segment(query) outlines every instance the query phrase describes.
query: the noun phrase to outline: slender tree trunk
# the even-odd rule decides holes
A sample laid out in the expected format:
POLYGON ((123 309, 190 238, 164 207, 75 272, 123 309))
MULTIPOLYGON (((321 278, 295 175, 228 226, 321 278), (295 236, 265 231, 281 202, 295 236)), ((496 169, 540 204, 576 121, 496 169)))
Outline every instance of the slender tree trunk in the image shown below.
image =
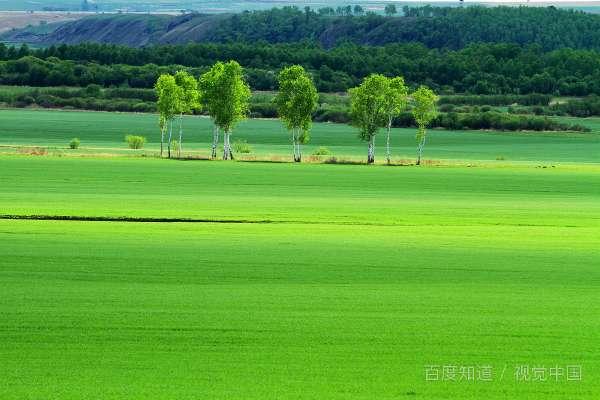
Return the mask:
POLYGON ((300 149, 300 132, 297 127, 292 130, 292 140, 294 147, 294 162, 300 162, 300 156, 301 158, 300 149))
POLYGON ((374 163, 375 159, 374 152, 374 136, 371 136, 368 143, 368 164, 370 164, 374 163))
POLYGON ((293 127, 292 131, 292 135, 293 155, 293 161, 296 162, 301 162, 301 158, 302 156, 301 151, 302 151, 300 139, 300 134, 299 129, 293 127))
POLYGON ((171 158, 171 151, 172 133, 172 126, 173 124, 172 119, 169 124, 169 128, 168 145, 168 158, 171 158))
POLYGON ((230 134, 229 131, 225 131, 224 134, 224 145, 223 156, 223 160, 227 160, 230 159, 231 155, 230 145, 229 142, 230 138, 230 134))
POLYGON ((386 152, 387 158, 387 164, 390 165, 391 163, 391 159, 390 142, 391 126, 392 122, 392 118, 389 118, 387 130, 386 152))
POLYGON ((292 135, 293 153, 293 161, 296 162, 297 160, 297 156, 296 137, 296 129, 294 128, 292 128, 292 135))
POLYGON ((181 158, 182 143, 183 129, 183 114, 180 114, 180 122, 179 133, 178 152, 178 158, 181 158))
POLYGON ((418 156, 417 160, 416 165, 421 165, 421 162, 423 150, 425 143, 425 138, 424 136, 418 146, 418 156))
POLYGON ((161 159, 163 156, 163 151, 164 135, 166 127, 167 126, 163 126, 161 129, 161 139, 160 154, 161 159))
POLYGON ((297 131, 296 141, 297 153, 296 162, 301 162, 302 155, 301 152, 301 135, 299 127, 297 131))
POLYGON ((217 157, 217 148, 219 140, 219 130, 218 126, 215 125, 213 131, 213 140, 211 157, 214 159, 218 158, 217 157))

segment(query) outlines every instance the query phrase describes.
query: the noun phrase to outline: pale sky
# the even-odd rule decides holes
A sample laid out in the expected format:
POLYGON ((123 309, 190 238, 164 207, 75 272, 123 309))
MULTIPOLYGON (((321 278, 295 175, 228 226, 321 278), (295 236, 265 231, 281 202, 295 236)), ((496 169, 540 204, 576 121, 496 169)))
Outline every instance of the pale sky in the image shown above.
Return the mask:
MULTIPOLYGON (((464 0, 465 3, 532 3, 542 3, 550 5, 553 4, 566 4, 591 5, 600 5, 600 0, 593 0, 589 1, 583 0, 563 0, 559 1, 543 0, 529 0, 531 1, 523 0, 464 0)), ((454 3, 459 1, 457 0, 389 0, 389 2, 397 2, 401 3, 410 2, 432 3, 443 2, 450 2, 454 3)))

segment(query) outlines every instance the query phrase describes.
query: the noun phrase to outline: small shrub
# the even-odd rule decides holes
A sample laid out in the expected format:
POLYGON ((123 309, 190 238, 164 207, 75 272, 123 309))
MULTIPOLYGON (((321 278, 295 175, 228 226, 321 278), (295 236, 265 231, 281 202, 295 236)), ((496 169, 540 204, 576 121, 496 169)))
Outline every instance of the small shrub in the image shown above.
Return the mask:
POLYGON ((90 84, 84 90, 86 95, 90 97, 100 97, 102 90, 101 86, 96 84, 90 84))
POLYGON ((78 149, 80 146, 80 139, 78 138, 73 138, 70 142, 69 144, 69 148, 72 149, 78 149))
POLYGON ((317 156, 325 156, 330 155, 332 154, 330 150, 326 147, 321 146, 312 153, 312 155, 317 156))
POLYGON ((125 139, 130 149, 142 149, 146 141, 146 138, 142 136, 132 135, 126 135, 125 139))
POLYGON ((237 140, 233 142, 232 146, 235 153, 244 154, 252 153, 252 147, 248 144, 246 140, 237 140))

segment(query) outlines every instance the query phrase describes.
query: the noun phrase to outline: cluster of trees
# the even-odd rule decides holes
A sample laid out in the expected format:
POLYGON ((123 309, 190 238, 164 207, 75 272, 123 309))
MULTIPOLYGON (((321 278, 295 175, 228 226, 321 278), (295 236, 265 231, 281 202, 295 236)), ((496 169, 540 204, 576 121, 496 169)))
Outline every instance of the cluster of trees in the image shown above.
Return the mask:
POLYGON ((159 112, 159 124, 161 131, 161 158, 163 154, 164 135, 168 130, 168 157, 171 157, 173 122, 174 118, 179 117, 179 126, 178 157, 181 153, 183 136, 183 115, 205 108, 208 114, 213 120, 215 128, 212 156, 216 158, 216 150, 220 129, 224 134, 224 147, 223 160, 233 158, 230 142, 230 135, 235 125, 241 120, 245 118, 248 112, 248 102, 251 94, 250 89, 244 80, 241 66, 235 60, 227 63, 218 63, 200 77, 199 81, 185 71, 179 71, 174 75, 164 74, 159 77, 155 86, 157 97, 157 108, 159 112))
MULTIPOLYGON (((459 49, 473 43, 513 43, 521 45, 537 44, 547 51, 564 47, 600 49, 600 17, 597 15, 551 7, 486 7, 482 6, 456 7, 404 7, 400 16, 391 18, 398 10, 391 4, 386 10, 387 17, 349 6, 336 9, 328 8, 313 10, 307 7, 302 10, 295 7, 240 13, 219 20, 217 25, 202 36, 193 38, 197 41, 220 42, 247 42, 264 41, 272 43, 293 42, 307 40, 316 41, 328 47, 345 42, 373 45, 404 42, 419 42, 430 48, 442 48, 459 49)), ((206 22, 202 15, 197 20, 206 22)))
MULTIPOLYGON (((548 105, 550 96, 540 95, 508 96, 445 96, 440 98, 439 114, 431 123, 432 127, 457 130, 491 129, 509 131, 529 130, 560 131, 588 131, 586 127, 561 123, 553 119, 536 117, 530 114, 541 116, 569 115, 579 117, 586 117, 600 115, 600 99, 595 96, 587 98, 569 100, 548 105), (478 104, 492 104, 496 106, 508 106, 508 113, 517 115, 507 115, 505 111, 499 112, 491 106, 478 104), (513 106, 513 104, 532 104, 529 106, 513 106)), ((85 88, 18 88, 14 91, 8 90, 0 91, 0 104, 18 108, 34 106, 49 108, 81 109, 99 111, 142 112, 152 113, 157 111, 155 91, 150 89, 116 88, 104 89, 97 85, 91 85, 85 88)), ((349 96, 320 93, 318 97, 316 108, 312 115, 312 121, 319 122, 351 123, 349 96)), ((273 93, 254 92, 249 103, 249 116, 253 118, 278 118, 280 114, 273 93)), ((415 121, 408 107, 392 120, 392 127, 414 127, 415 121)), ((194 109, 193 114, 207 114, 206 109, 194 109)), ((300 130, 300 139, 307 133, 300 130)), ((173 144, 172 148, 176 149, 179 145, 173 144)))
POLYGON ((383 47, 375 47, 344 44, 328 51, 317 45, 305 43, 272 45, 263 43, 245 44, 233 43, 229 44, 192 44, 180 46, 160 46, 137 49, 119 46, 92 44, 52 47, 37 50, 0 46, 0 84, 40 86, 86 86, 94 83, 104 86, 127 86, 139 88, 151 88, 159 75, 183 69, 197 76, 219 61, 237 60, 244 69, 247 80, 254 90, 274 90, 278 85, 276 71, 290 65, 301 65, 311 73, 319 92, 340 92, 356 86, 372 72, 388 76, 404 75, 408 85, 414 87, 421 82, 443 94, 462 93, 479 95, 524 94, 537 93, 570 96, 600 95, 600 53, 595 51, 565 49, 546 52, 535 46, 522 47, 508 44, 485 44, 473 45, 457 51, 429 49, 417 44, 396 44, 383 47))
POLYGON ((533 93, 534 94, 520 95, 452 95, 441 97, 439 104, 442 105, 459 105, 488 106, 501 106, 517 104, 524 106, 548 106, 552 100, 552 96, 547 94, 533 93))
POLYGON ((556 103, 545 109, 541 112, 553 115, 568 115, 576 117, 587 117, 600 115, 600 97, 596 96, 591 96, 587 98, 570 100, 565 102, 556 103))
MULTIPOLYGON (((99 15, 68 23, 45 35, 40 35, 39 31, 30 29, 28 39, 39 40, 44 44, 94 41, 145 46, 151 44, 202 42, 225 43, 239 42, 252 43, 259 41, 271 43, 285 43, 310 41, 330 48, 345 42, 377 46, 393 43, 419 42, 429 48, 450 49, 460 49, 473 43, 512 43, 520 45, 536 44, 546 51, 569 47, 571 48, 600 50, 600 16, 594 14, 547 7, 433 7, 429 6, 414 8, 404 7, 398 17, 391 3, 386 10, 387 16, 366 12, 360 7, 347 6, 334 9, 327 7, 320 10, 291 7, 224 15, 191 14, 180 16, 134 15, 99 15)), ((25 31, 17 31, 8 41, 23 39, 25 31)))
POLYGON ((571 131, 588 132, 590 129, 579 124, 570 124, 564 123, 548 118, 523 115, 513 115, 504 112, 490 111, 474 113, 458 113, 454 112, 440 113, 433 121, 431 125, 434 127, 443 127, 447 129, 458 130, 463 130, 467 129, 476 130, 524 131, 571 131))
MULTIPOLYGON (((244 79, 242 67, 234 60, 226 63, 218 62, 197 80, 185 71, 178 71, 175 75, 165 74, 160 76, 155 85, 161 135, 161 158, 163 153, 164 136, 167 131, 170 144, 172 140, 173 121, 178 115, 180 120, 179 141, 179 152, 183 138, 183 115, 204 108, 213 121, 214 127, 212 157, 216 159, 216 151, 219 140, 219 132, 223 131, 223 160, 234 159, 229 138, 236 124, 247 117, 249 109, 250 89, 244 79)), ((436 106, 438 98, 431 89, 421 86, 409 96, 409 91, 402 77, 389 78, 378 74, 371 74, 357 87, 349 90, 351 123, 359 129, 359 137, 368 143, 368 164, 375 162, 374 139, 380 128, 387 128, 387 162, 391 163, 390 146, 390 135, 393 120, 406 109, 410 100, 413 104, 412 115, 418 127, 417 139, 418 147, 417 166, 420 162, 426 137, 426 128, 437 115, 436 106)), ((319 97, 311 76, 301 66, 295 65, 283 69, 278 73, 279 90, 274 99, 281 120, 291 134, 293 149, 293 160, 299 163, 302 159, 302 144, 309 141, 313 115, 317 107, 319 97)), ((169 144, 168 158, 172 157, 169 144)))
POLYGON ((0 102, 12 107, 22 108, 35 105, 45 108, 67 108, 101 111, 142 112, 156 112, 156 97, 154 91, 147 89, 117 88, 110 88, 104 89, 97 85, 90 85, 85 88, 68 88, 58 87, 40 88, 34 87, 30 88, 20 87, 13 91, 9 89, 0 91, 0 102))

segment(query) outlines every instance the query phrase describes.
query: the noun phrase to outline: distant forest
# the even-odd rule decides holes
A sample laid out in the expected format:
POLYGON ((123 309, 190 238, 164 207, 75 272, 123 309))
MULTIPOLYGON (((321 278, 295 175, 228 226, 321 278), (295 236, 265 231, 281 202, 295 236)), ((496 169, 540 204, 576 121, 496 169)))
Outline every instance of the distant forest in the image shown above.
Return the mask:
POLYGON ((188 15, 176 17, 138 15, 100 16, 65 24, 51 34, 82 38, 99 34, 110 43, 109 36, 127 39, 142 37, 159 43, 168 37, 174 42, 185 41, 189 44, 164 44, 141 46, 94 43, 52 45, 36 49, 25 46, 8 46, 0 44, 0 84, 40 86, 85 86, 95 84, 105 87, 151 88, 161 73, 172 73, 184 67, 197 76, 217 61, 237 60, 245 69, 246 78, 254 90, 276 90, 276 73, 285 66, 300 64, 310 71, 320 92, 344 92, 372 73, 404 77, 409 85, 424 84, 443 94, 457 93, 495 95, 536 93, 569 96, 600 95, 600 16, 552 8, 500 7, 439 8, 427 6, 403 9, 403 17, 368 14, 355 9, 344 11, 330 8, 301 10, 291 7, 229 15, 188 15), (103 22, 103 26, 85 25, 85 21, 103 22), (153 22, 141 29, 139 21, 153 22), (67 34, 74 27, 79 27, 77 33, 67 34))
POLYGON ((388 76, 403 75, 409 85, 426 84, 442 94, 461 93, 484 94, 519 94, 538 93, 558 95, 581 96, 600 93, 600 53, 596 51, 567 49, 544 51, 539 44, 525 47, 512 44, 475 44, 459 50, 428 49, 421 44, 395 44, 377 47, 346 44, 327 50, 318 45, 305 43, 287 44, 196 44, 139 48, 112 45, 90 44, 53 46, 43 49, 31 49, 27 47, 6 47, 0 43, 0 84, 40 86, 86 86, 93 83, 106 87, 151 88, 161 73, 175 71, 183 66, 197 76, 217 61, 237 60, 244 67, 248 81, 254 90, 276 90, 276 74, 281 67, 299 63, 310 71, 320 92, 341 92, 358 85, 363 78, 372 73, 381 73, 388 76))
POLYGON ((347 42, 363 45, 379 46, 394 43, 420 43, 429 48, 458 50, 475 43, 509 43, 521 45, 536 45, 545 51, 567 48, 600 50, 600 15, 548 7, 486 7, 480 6, 458 7, 425 7, 405 8, 387 16, 365 11, 361 8, 319 9, 288 7, 234 14, 201 14, 193 13, 179 16, 151 15, 99 15, 61 24, 44 35, 34 29, 19 30, 5 34, 4 41, 46 44, 73 44, 87 42, 122 44, 136 47, 161 44, 186 44, 192 42, 231 43, 287 43, 304 42, 317 43, 328 49, 347 42))

